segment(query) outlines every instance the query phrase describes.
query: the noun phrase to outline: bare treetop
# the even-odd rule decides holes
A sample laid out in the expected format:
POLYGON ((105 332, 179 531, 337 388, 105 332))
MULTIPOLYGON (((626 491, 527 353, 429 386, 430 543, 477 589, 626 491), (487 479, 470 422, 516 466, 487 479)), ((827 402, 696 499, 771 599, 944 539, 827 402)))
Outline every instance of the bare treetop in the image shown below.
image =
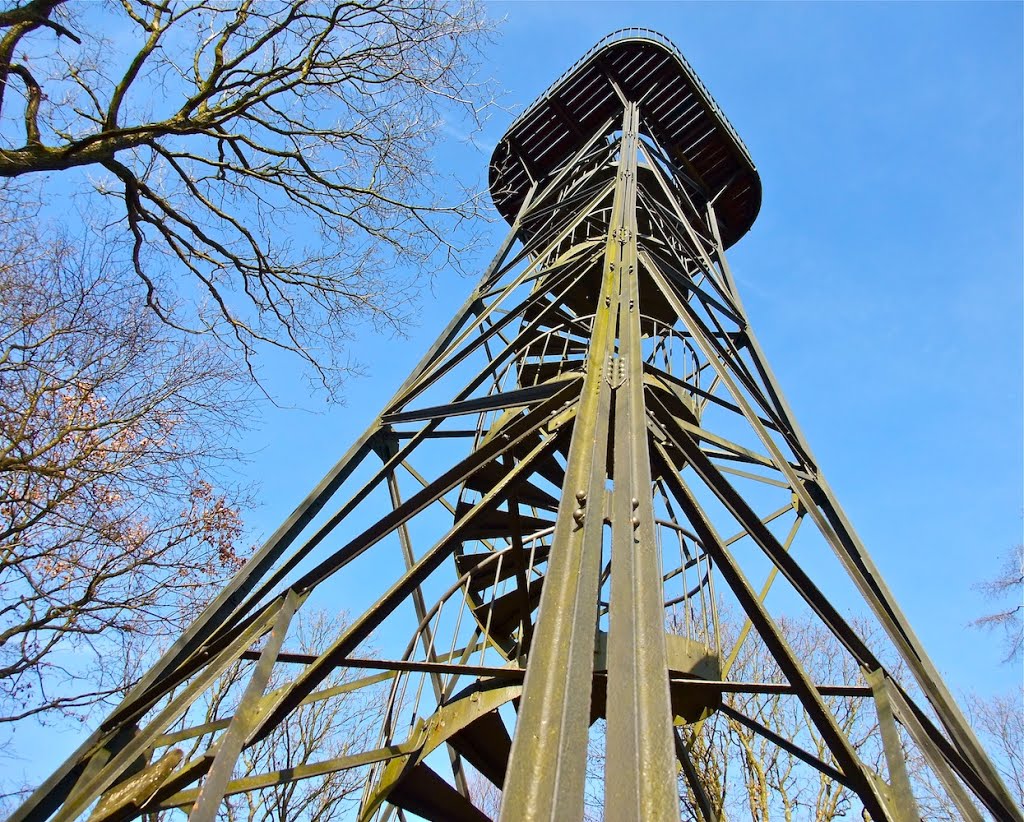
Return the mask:
POLYGON ((0 13, 0 177, 83 168, 94 192, 104 195, 127 239, 132 267, 147 289, 147 302, 167 323, 220 335, 249 361, 260 341, 299 352, 328 380, 338 342, 352 321, 400 322, 411 284, 394 273, 396 263, 424 265, 453 249, 461 221, 478 213, 474 195, 445 198, 429 158, 447 112, 476 118, 489 100, 488 86, 472 83, 478 46, 488 27, 475 3, 422 0, 335 3, 316 0, 195 0, 123 0, 101 4, 70 4, 63 0, 29 0, 0 13), (185 270, 199 288, 172 286, 170 277, 185 270))
POLYGON ((1005 653, 1004 662, 1017 662, 1024 652, 1024 544, 1019 544, 1002 554, 1000 569, 995 576, 974 586, 979 591, 990 601, 997 603, 996 610, 969 623, 972 627, 994 630, 1002 634, 1003 646, 1005 653))

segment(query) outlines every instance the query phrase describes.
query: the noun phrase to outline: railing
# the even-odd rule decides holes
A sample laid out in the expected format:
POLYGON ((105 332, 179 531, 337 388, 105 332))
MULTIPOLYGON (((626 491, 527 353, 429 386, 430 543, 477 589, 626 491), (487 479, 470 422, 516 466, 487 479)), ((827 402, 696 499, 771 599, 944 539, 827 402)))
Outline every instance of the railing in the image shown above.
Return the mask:
POLYGON ((720 625, 714 583, 714 566, 697 536, 673 520, 657 518, 656 539, 664 566, 671 569, 664 575, 664 606, 666 610, 666 620, 670 631, 702 646, 718 657, 721 653, 720 625))
POLYGON ((612 44, 630 40, 653 42, 665 48, 673 54, 683 67, 688 79, 699 92, 708 106, 745 156, 752 168, 756 169, 746 146, 718 104, 682 53, 669 38, 657 31, 643 27, 629 27, 614 31, 600 40, 564 72, 522 113, 518 116, 506 130, 506 135, 513 131, 519 124, 527 119, 540 105, 550 97, 553 91, 583 64, 588 61, 598 52, 612 44))

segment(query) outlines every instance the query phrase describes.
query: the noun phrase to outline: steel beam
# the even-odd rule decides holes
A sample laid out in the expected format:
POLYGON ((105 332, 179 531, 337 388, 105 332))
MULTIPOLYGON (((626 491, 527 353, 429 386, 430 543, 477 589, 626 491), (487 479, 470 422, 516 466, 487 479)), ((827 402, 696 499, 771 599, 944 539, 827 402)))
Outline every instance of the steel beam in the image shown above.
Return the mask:
POLYGON ((619 156, 616 208, 608 230, 613 245, 606 259, 619 270, 618 321, 619 350, 610 373, 615 387, 613 457, 611 587, 609 611, 605 813, 612 820, 679 820, 679 811, 668 673, 661 562, 656 536, 646 418, 638 278, 636 200, 639 111, 634 103, 626 107, 619 156))
POLYGON ((13 822, 70 822, 94 806, 97 822, 118 822, 169 808, 193 808, 192 819, 212 820, 226 795, 269 788, 354 767, 372 766, 362 815, 407 818, 399 804, 440 819, 449 809, 476 820, 457 750, 503 788, 501 821, 577 819, 583 817, 589 725, 597 715, 607 717, 604 815, 615 820, 677 819, 677 760, 704 822, 717 818, 705 781, 674 723, 673 700, 693 697, 753 731, 857 796, 874 820, 918 818, 900 729, 913 741, 964 819, 980 820, 979 802, 995 819, 1024 819, 924 651, 823 476, 753 331, 724 251, 751 226, 761 186, 747 152, 685 61, 657 38, 635 32, 583 59, 510 130, 502 144, 523 162, 492 168, 496 203, 520 202, 500 249, 464 303, 367 430, 83 745, 14 813, 13 822), (240 751, 279 730, 302 706, 388 680, 392 692, 377 749, 232 780, 240 751), (370 551, 403 561, 380 585, 374 602, 323 649, 307 654, 283 650, 283 634, 308 597, 370 551), (936 712, 934 722, 880 662, 879 653, 837 609, 789 548, 805 519, 819 529, 936 712), (862 670, 869 682, 823 683, 793 653, 764 600, 779 573, 862 670), (721 701, 728 694, 794 695, 836 763, 805 750, 772 727, 721 701), (666 607, 715 611, 717 579, 740 604, 746 620, 729 654, 722 650, 714 615, 703 639, 669 646, 664 624, 666 607), (873 699, 889 781, 867 766, 824 698, 873 699), (176 723, 239 658, 257 660, 239 706, 231 715, 181 729, 176 723), (784 675, 782 683, 730 680, 737 654, 750 633, 758 635, 784 675), (415 618, 405 655, 355 656, 374 631, 394 625, 406 602, 415 618), (747 538, 772 564, 763 588, 754 590, 731 546, 747 538), (681 540, 680 560, 664 573, 659 537, 663 532, 681 540), (454 554, 457 578, 435 604, 432 581, 454 554), (441 744, 449 745, 450 776, 444 778, 423 760, 441 744), (335 687, 325 683, 341 667, 381 671, 335 687), (598 629, 608 615, 606 670, 594 670, 598 629), (275 664, 288 664, 295 678, 265 694, 275 664), (422 486, 403 500, 396 472, 402 465, 422 486), (767 526, 792 509, 796 519, 782 542, 767 526), (507 701, 517 710, 512 738, 496 710, 507 701), (686 366, 674 369, 668 351, 682 347, 686 366), (453 626, 440 610, 449 601, 460 609, 453 626), (423 533, 429 548, 417 557, 411 539, 423 533), (410 703, 405 690, 414 676, 421 685, 410 703), (372 450, 382 457, 379 469, 363 462, 372 450), (172 747, 188 739, 196 747, 191 755, 172 747), (408 740, 398 733, 411 712, 408 740), (452 696, 468 676, 474 686, 452 696), (685 576, 696 565, 698 585, 685 576))
MULTIPOLYGON (((603 535, 604 504, 611 396, 608 367, 614 353, 616 312, 619 294, 618 242, 609 236, 582 390, 573 432, 545 582, 502 799, 500 821, 574 819, 582 817, 586 769, 586 759, 603 535)), ((617 179, 613 206, 622 199, 621 173, 617 179)))

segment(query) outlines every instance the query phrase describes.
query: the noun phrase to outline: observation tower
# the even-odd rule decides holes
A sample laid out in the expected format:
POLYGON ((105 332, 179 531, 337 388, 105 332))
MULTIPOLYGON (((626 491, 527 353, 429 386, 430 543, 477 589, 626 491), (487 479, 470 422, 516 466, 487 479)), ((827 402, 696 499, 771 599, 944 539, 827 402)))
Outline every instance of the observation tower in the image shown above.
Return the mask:
POLYGON ((281 527, 73 756, 12 817, 13 822, 134 820, 174 808, 207 822, 240 795, 267 796, 355 771, 363 788, 348 813, 361 820, 580 820, 589 801, 609 820, 721 820, 725 794, 722 722, 747 730, 878 820, 920 820, 911 772, 927 772, 965 819, 1022 817, 839 505, 767 362, 724 254, 749 231, 759 211, 762 181, 744 144, 678 49, 656 32, 631 28, 600 41, 514 121, 493 151, 489 181, 494 204, 511 228, 477 285, 386 407, 281 527), (339 744, 328 755, 272 769, 248 766, 245 752, 278 739, 306 711, 362 693, 375 694, 374 737, 362 748, 339 744), (818 661, 792 646, 782 615, 806 612, 845 663, 846 681, 823 680, 818 661), (349 623, 319 648, 297 650, 296 626, 313 608, 348 611, 349 623), (834 583, 858 598, 878 630, 854 624, 832 602, 834 583), (738 660, 753 648, 772 662, 759 682, 736 677, 738 660), (210 692, 230 669, 240 680, 232 696, 211 708, 210 692), (782 699, 803 730, 795 736, 763 704, 782 699), (874 729, 867 741, 851 733, 851 711, 874 729))

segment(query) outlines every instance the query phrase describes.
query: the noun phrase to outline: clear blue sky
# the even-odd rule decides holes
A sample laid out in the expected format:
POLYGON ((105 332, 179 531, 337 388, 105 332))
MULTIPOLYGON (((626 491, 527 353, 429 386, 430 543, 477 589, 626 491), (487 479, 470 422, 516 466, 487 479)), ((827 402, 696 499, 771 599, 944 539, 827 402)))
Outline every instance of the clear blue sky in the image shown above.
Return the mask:
MULTIPOLYGON (((1022 540, 1022 298, 1023 6, 1018 3, 923 4, 563 3, 491 3, 493 16, 506 18, 486 55, 487 70, 506 91, 503 104, 473 145, 453 143, 441 155, 469 181, 483 182, 490 151, 514 116, 602 36, 619 27, 641 25, 661 31, 679 46, 744 139, 762 175, 765 200, 754 229, 730 253, 750 316, 825 473, 923 641, 953 689, 1001 690, 1020 677, 1020 671, 1001 665, 998 643, 964 627, 988 606, 970 586, 996 571, 998 555, 1022 540)), ((454 273, 423 297, 419 325, 403 340, 368 337, 351 348, 369 375, 349 383, 347 407, 326 409, 294 377, 295 362, 274 361, 265 376, 281 403, 306 410, 262 408, 263 425, 243 444, 252 457, 244 472, 260 484, 261 507, 248 517, 254 540, 273 531, 379 410, 472 286, 454 273)), ((61 759, 73 746, 72 731, 52 748, 61 759)), ((504 225, 491 227, 496 244, 504 225)))
MULTIPOLYGON (((542 3, 491 3, 492 15, 506 18, 488 55, 488 71, 504 89, 508 113, 496 113, 477 140, 480 149, 456 145, 445 148, 444 161, 460 165, 468 180, 483 180, 489 153, 513 117, 602 36, 623 26, 642 25, 661 31, 679 46, 745 140, 764 181, 764 204, 753 230, 730 253, 754 325, 827 476, 919 634, 953 689, 999 690, 1020 677, 1020 671, 1001 665, 997 642, 964 626, 988 606, 970 586, 995 572, 998 555, 1022 539, 1022 75, 1022 6, 1018 4, 945 4, 542 3)), ((366 339, 352 349, 370 373, 348 385, 348 407, 323 412, 267 411, 265 426, 247 445, 255 451, 249 472, 262 484, 263 507, 249 518, 256 531, 270 532, 368 423, 472 285, 453 274, 423 298, 420 324, 406 340, 366 339)), ((289 394, 279 381, 284 401, 318 410, 306 394, 289 394)), ((504 224, 493 226, 496 243, 504 224)))

